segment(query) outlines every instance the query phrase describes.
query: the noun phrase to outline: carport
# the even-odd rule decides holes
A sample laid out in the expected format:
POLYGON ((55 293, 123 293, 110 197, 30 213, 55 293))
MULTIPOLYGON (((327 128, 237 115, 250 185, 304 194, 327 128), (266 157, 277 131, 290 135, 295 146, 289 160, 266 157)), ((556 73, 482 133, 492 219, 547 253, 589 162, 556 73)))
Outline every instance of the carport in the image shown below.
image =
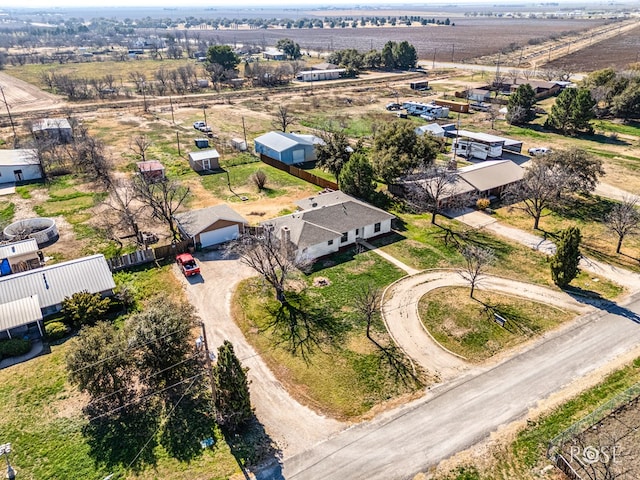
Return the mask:
POLYGON ((43 336, 42 324, 42 314, 39 300, 37 295, 33 295, 21 299, 0 304, 0 337, 14 338, 22 336, 35 324, 37 327, 41 337, 43 336))

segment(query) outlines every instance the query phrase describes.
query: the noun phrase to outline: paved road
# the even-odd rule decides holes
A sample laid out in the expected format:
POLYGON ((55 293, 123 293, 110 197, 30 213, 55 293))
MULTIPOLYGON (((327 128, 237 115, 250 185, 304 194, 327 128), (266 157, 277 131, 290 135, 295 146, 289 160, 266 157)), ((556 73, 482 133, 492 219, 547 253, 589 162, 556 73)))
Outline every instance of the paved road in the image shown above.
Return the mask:
POLYGON ((537 402, 637 346, 640 340, 640 301, 635 297, 627 307, 612 307, 610 313, 602 312, 582 319, 572 326, 541 340, 524 353, 478 375, 465 377, 429 393, 426 397, 394 411, 382 415, 370 422, 357 425, 320 444, 308 451, 286 460, 284 464, 284 479, 351 479, 400 479, 407 478, 472 445, 486 437, 499 426, 524 416, 537 402))

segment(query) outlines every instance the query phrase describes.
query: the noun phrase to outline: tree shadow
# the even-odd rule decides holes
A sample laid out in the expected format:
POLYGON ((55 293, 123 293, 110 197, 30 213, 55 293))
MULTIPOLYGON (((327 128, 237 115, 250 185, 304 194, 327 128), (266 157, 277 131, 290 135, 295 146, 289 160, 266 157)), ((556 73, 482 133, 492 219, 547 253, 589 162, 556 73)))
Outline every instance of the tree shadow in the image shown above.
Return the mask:
POLYGON ((494 322, 510 333, 516 335, 528 335, 535 334, 537 330, 529 327, 527 318, 518 311, 512 308, 511 306, 498 303, 494 304, 484 302, 474 297, 473 299, 479 302, 484 308, 483 312, 487 315, 487 320, 494 322))
MULTIPOLYGON (((83 435, 86 439, 90 449, 89 453, 96 463, 104 465, 109 469, 124 465, 138 472, 148 465, 156 465, 157 458, 155 454, 155 448, 158 444, 156 433, 160 420, 160 416, 156 409, 148 405, 139 404, 127 407, 116 415, 99 417, 89 421, 82 429, 83 435)), ((102 412, 90 405, 84 409, 86 415, 93 416, 98 415, 102 412)))
POLYGON ((322 306, 312 302, 305 292, 287 292, 285 303, 269 306, 267 310, 272 318, 262 330, 270 330, 277 338, 276 345, 284 345, 294 355, 300 354, 306 362, 311 353, 317 348, 321 350, 324 344, 332 344, 342 335, 343 329, 335 318, 322 306))
POLYGON ((413 388, 420 388, 425 386, 424 378, 426 373, 418 366, 409 361, 408 357, 396 345, 382 346, 376 342, 374 342, 378 348, 378 363, 387 365, 391 370, 394 381, 399 382, 406 386, 413 388))
POLYGON ((590 305, 598 309, 630 320, 640 325, 640 314, 634 312, 625 307, 604 298, 600 294, 577 287, 571 286, 563 290, 577 301, 581 303, 590 305))
POLYGON ((574 195, 563 199, 565 200, 555 207, 556 214, 564 218, 574 220, 581 220, 585 222, 602 222, 603 220, 619 202, 596 195, 574 195))
POLYGON ((611 134, 607 135, 600 133, 595 133, 591 134, 585 134, 579 135, 579 138, 599 143, 600 144, 605 144, 623 146, 628 146, 632 144, 628 141, 621 138, 616 134, 611 134))
POLYGON ((251 478, 268 480, 283 480, 282 467, 282 452, 266 432, 263 425, 254 415, 251 420, 239 432, 223 432, 225 440, 229 447, 246 480, 251 478))

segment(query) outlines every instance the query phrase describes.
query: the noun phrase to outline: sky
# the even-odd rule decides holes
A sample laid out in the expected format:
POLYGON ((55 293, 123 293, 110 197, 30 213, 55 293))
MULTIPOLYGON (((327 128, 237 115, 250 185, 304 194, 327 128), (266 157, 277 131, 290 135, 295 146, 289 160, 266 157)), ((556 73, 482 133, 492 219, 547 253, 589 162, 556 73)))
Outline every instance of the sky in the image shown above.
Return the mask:
MULTIPOLYGON (((366 0, 362 1, 352 0, 276 0, 272 1, 256 0, 236 0, 232 2, 216 0, 109 0, 96 6, 101 8, 125 6, 130 7, 171 7, 186 8, 190 6, 220 8, 255 6, 267 7, 292 6, 309 7, 313 6, 348 5, 372 5, 377 4, 396 5, 400 4, 428 6, 430 4, 436 5, 449 4, 475 4, 479 3, 492 4, 507 3, 512 4, 521 2, 510 0, 442 0, 431 1, 405 0, 366 0)), ((88 4, 86 0, 30 0, 26 2, 22 0, 2 0, 0 8, 44 8, 67 7, 79 7, 86 8, 88 4)), ((553 0, 559 4, 566 3, 576 4, 576 1, 553 0)), ((535 0, 524 1, 520 3, 536 4, 535 0)), ((594 0, 587 0, 580 3, 592 3, 594 0)))

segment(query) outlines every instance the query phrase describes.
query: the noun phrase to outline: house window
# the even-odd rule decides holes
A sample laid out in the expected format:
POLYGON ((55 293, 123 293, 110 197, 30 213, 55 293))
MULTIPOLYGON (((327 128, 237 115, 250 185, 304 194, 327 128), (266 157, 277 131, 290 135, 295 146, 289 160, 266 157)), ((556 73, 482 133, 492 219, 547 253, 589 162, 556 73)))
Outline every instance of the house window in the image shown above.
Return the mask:
POLYGON ((344 233, 343 233, 340 241, 342 242, 340 243, 344 243, 348 241, 348 232, 344 233))
POLYGON ((359 230, 361 229, 357 228, 355 234, 356 232, 356 236, 359 236, 360 232, 359 230))
POLYGON ((329 240, 328 239, 328 244, 329 246, 333 245, 334 241, 333 239, 329 240))
POLYGON ((381 223, 379 222, 374 224, 374 232, 376 233, 381 231, 381 223))

